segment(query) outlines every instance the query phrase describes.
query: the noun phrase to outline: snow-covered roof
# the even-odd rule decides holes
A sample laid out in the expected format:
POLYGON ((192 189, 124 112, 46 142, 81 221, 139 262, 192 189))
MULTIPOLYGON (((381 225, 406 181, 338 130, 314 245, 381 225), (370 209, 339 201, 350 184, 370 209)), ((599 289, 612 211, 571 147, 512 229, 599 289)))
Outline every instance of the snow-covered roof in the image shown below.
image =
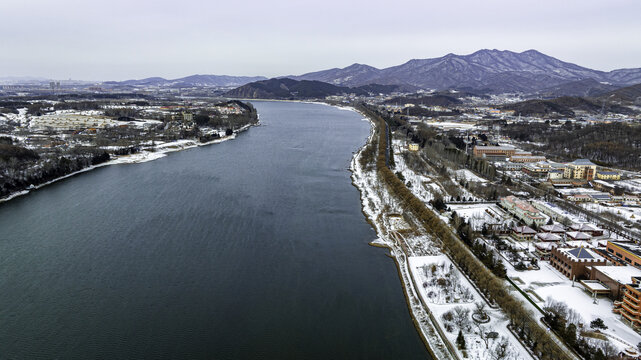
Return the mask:
POLYGON ((591 235, 588 234, 583 232, 576 231, 572 231, 566 233, 568 237, 569 237, 575 240, 587 240, 591 239, 591 235))
POLYGON ((558 247, 559 246, 558 243, 552 242, 538 242, 534 244, 536 248, 540 249, 541 250, 546 250, 548 251, 558 247))
POLYGON ((594 266, 595 269, 602 273, 606 276, 622 284, 632 284, 632 277, 641 277, 641 269, 631 266, 594 266))
POLYGON ((574 223, 570 225, 570 230, 571 228, 573 231, 590 232, 598 231, 601 230, 592 225, 587 223, 574 223))
POLYGON ((569 164, 584 166, 596 166, 596 164, 592 163, 590 160, 586 159, 578 159, 573 161, 569 164))
POLYGON ((565 232, 565 228, 561 225, 557 224, 553 224, 551 225, 545 225, 541 226, 541 230, 545 232, 553 232, 561 233, 565 232))
POLYGON ((543 241, 553 242, 560 241, 562 237, 553 233, 539 233, 535 236, 539 239, 543 241))
POLYGON ((609 290, 609 288, 600 282, 596 280, 582 280, 581 283, 587 288, 591 291, 605 291, 609 290))
POLYGON ((480 150, 490 149, 495 150, 515 150, 515 148, 516 147, 507 145, 508 146, 493 146, 491 145, 489 146, 478 145, 474 147, 477 148, 480 150))
POLYGON ((522 234, 536 234, 536 231, 531 228, 527 226, 516 226, 518 227, 514 227, 513 230, 515 233, 522 234))

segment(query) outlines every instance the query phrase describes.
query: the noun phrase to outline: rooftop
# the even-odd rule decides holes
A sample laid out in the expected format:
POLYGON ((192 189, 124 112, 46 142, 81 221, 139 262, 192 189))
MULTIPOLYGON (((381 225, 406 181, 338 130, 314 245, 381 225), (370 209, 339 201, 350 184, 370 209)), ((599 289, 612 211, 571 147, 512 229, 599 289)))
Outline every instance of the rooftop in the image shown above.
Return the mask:
POLYGON ((590 160, 586 159, 578 159, 573 161, 569 164, 575 165, 584 166, 596 166, 596 164, 592 163, 590 160))
POLYGON ((561 225, 557 224, 552 224, 554 225, 545 225, 541 226, 541 230, 545 232, 558 232, 560 233, 565 232, 565 228, 561 225))
POLYGON ((559 241, 562 239, 561 236, 551 233, 539 233, 535 236, 539 239, 543 241, 548 241, 552 242, 559 241))
POLYGON ((591 239, 591 235, 587 234, 587 233, 575 231, 570 231, 572 232, 567 232, 567 236, 575 240, 587 240, 591 239))
POLYGON ((514 150, 517 148, 510 146, 492 146, 494 145, 486 146, 482 145, 478 145, 474 147, 476 148, 475 149, 483 150, 487 149, 488 150, 514 150))
POLYGON ((513 231, 520 234, 536 234, 536 231, 531 228, 527 226, 518 226, 513 228, 513 231))
POLYGON ((641 246, 628 244, 617 242, 612 241, 611 243, 627 251, 640 257, 641 257, 641 246))
POLYGON ((568 248, 564 249, 560 249, 560 251, 573 258, 579 260, 587 261, 604 260, 604 258, 592 251, 588 249, 583 247, 578 247, 580 248, 576 248, 570 249, 568 248))
POLYGON ((636 268, 632 266, 595 266, 594 268, 608 277, 622 284, 632 284, 632 277, 641 277, 641 269, 636 268))
POLYGON ((570 229, 574 231, 587 232, 599 231, 599 229, 592 225, 587 223, 574 223, 570 225, 570 229))

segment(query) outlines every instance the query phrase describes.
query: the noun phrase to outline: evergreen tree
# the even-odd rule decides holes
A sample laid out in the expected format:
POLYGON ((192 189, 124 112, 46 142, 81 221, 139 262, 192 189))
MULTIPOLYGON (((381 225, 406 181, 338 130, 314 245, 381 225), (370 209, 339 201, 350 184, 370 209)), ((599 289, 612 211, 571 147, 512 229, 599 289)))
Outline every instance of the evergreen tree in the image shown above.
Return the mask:
POLYGON ((456 342, 458 348, 462 350, 466 348, 466 344, 461 330, 459 330, 458 337, 457 335, 456 342))

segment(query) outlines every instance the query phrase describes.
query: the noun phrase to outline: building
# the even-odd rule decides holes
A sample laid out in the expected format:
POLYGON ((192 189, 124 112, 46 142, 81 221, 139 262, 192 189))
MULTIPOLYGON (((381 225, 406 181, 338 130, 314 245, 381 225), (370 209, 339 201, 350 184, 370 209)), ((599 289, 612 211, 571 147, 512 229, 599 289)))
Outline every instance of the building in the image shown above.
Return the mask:
POLYGON ((473 150, 473 155, 476 157, 500 157, 507 158, 512 156, 516 153, 516 148, 509 146, 482 146, 476 145, 473 150))
MULTIPOLYGON (((603 180, 593 180, 592 183, 594 189, 599 191, 611 193, 614 193, 615 189, 615 185, 613 183, 609 183, 603 180)), ((597 179, 599 174, 597 172, 597 179)))
POLYGON ((614 300, 619 300, 622 298, 625 287, 625 285, 633 285, 636 278, 637 282, 641 277, 641 269, 630 266, 593 266, 591 269, 590 280, 595 280, 601 282, 610 290, 609 297, 614 300))
POLYGON ((566 230, 565 229, 562 225, 557 224, 554 224, 550 225, 544 225, 540 228, 542 232, 556 234, 556 235, 560 235, 565 234, 566 230))
POLYGON ((515 217, 530 226, 534 225, 539 226, 543 225, 548 220, 536 208, 526 201, 521 200, 511 195, 510 196, 504 197, 500 199, 500 204, 509 212, 515 217))
MULTIPOLYGON (((544 214, 548 216, 553 220, 555 221, 564 222, 567 218, 556 211, 550 207, 548 203, 546 203, 539 201, 532 201, 531 203, 533 206, 544 214)), ((562 231, 563 234, 566 231, 562 231)), ((559 226, 561 225, 556 225, 559 226)))
POLYGON ((589 195, 593 202, 602 203, 611 201, 611 197, 610 194, 606 193, 591 193, 593 194, 589 194, 589 195))
POLYGON ((189 122, 193 121, 193 114, 189 112, 182 112, 182 117, 184 122, 189 122))
POLYGON ((419 149, 419 145, 415 143, 410 143, 408 146, 408 150, 411 151, 418 151, 419 149))
POLYGON ((569 229, 572 231, 581 232, 589 234, 594 237, 598 237, 603 235, 603 230, 596 227, 588 223, 574 223, 570 225, 569 229))
POLYGON ((555 180, 562 179, 564 175, 564 170, 560 169, 553 169, 548 171, 548 180, 555 180))
POLYGON ((606 265, 606 259, 591 250, 584 247, 580 247, 576 248, 560 248, 552 249, 550 255, 550 264, 561 273, 570 279, 575 279, 588 278, 590 274, 587 268, 595 266, 606 265))
POLYGON ((633 328, 641 327, 641 290, 639 287, 639 281, 636 279, 632 285, 625 284, 622 300, 614 302, 614 312, 619 314, 628 321, 633 328))
POLYGON ((621 178, 621 174, 615 171, 598 171, 596 175, 596 178, 600 180, 620 180, 621 178))
POLYGON ((641 246, 629 244, 618 242, 608 241, 606 247, 606 251, 612 256, 626 263, 641 269, 641 246))
POLYGON ((596 174, 596 167, 598 166, 587 159, 578 159, 570 163, 567 163, 564 172, 564 178, 573 179, 585 179, 589 181, 594 179, 596 174))
POLYGON ((536 241, 545 242, 559 242, 563 239, 562 236, 554 233, 548 232, 544 232, 536 234, 535 239, 536 241))
POLYGON ((591 239, 592 237, 590 234, 578 231, 570 231, 566 233, 567 239, 569 241, 587 241, 591 239))
POLYGON ((524 155, 514 155, 509 158, 510 162, 523 163, 533 163, 537 162, 544 161, 546 160, 545 156, 524 155))
POLYGON ((551 255, 551 251, 554 249, 559 247, 559 243, 555 242, 538 242, 534 244, 535 248, 534 254, 541 260, 549 260, 551 255))
POLYGON ((567 196, 567 200, 575 202, 592 202, 592 198, 587 194, 581 194, 577 193, 575 194, 571 194, 567 196))
POLYGON ((525 164, 522 168, 522 171, 527 174, 534 177, 538 177, 542 178, 546 176, 550 170, 549 166, 547 166, 545 162, 539 161, 540 162, 533 163, 529 163, 525 164))
POLYGON ((517 226, 512 229, 513 235, 519 240, 525 241, 528 240, 532 240, 537 233, 536 232, 536 231, 527 226, 517 226))

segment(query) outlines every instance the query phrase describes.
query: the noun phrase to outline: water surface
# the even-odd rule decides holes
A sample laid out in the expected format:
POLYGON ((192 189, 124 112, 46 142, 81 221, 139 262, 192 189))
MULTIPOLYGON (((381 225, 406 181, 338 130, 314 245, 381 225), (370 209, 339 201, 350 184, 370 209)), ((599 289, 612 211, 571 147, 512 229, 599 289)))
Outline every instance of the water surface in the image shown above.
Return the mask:
POLYGON ((376 236, 361 212, 358 190, 351 185, 348 168, 352 155, 366 140, 370 126, 358 114, 317 104, 256 102, 263 126, 253 128, 232 141, 183 151, 143 164, 109 166, 76 176, 0 205, 0 359, 135 359, 424 359, 429 357, 412 323, 393 261, 385 255, 387 251, 366 245, 376 236))

